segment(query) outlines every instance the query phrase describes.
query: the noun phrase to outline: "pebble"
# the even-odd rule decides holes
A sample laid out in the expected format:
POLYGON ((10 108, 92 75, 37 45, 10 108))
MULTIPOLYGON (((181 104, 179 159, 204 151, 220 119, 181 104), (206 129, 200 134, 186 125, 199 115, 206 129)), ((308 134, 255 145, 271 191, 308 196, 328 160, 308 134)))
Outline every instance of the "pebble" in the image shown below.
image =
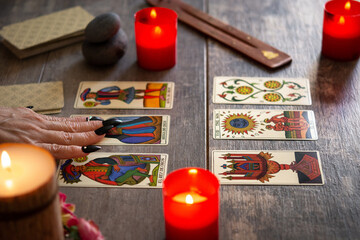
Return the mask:
POLYGON ((97 43, 104 42, 108 40, 114 36, 118 31, 120 28, 120 17, 115 13, 111 12, 109 13, 105 13, 100 15, 96 17, 89 23, 85 29, 85 37, 88 42, 97 43))
POLYGON ((91 64, 98 65, 108 65, 116 63, 125 53, 127 48, 127 43, 128 41, 126 33, 120 28, 112 38, 105 42, 99 43, 95 43, 85 40, 82 46, 82 51, 83 55, 87 61, 91 64))

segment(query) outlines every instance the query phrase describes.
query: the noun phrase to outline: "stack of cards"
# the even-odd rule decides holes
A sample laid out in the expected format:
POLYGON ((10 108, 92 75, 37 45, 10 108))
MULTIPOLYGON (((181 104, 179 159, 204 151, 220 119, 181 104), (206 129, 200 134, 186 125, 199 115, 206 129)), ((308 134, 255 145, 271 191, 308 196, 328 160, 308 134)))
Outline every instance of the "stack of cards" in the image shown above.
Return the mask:
POLYGON ((56 82, 35 83, 29 84, 20 84, 16 85, 0 86, 0 95, 5 97, 0 98, 0 106, 11 107, 26 107, 30 108, 35 111, 42 114, 52 114, 61 112, 61 111, 64 106, 63 83, 60 80, 56 82))
MULTIPOLYGON (((87 157, 61 160, 58 169, 59 186, 90 187, 120 187, 143 188, 161 188, 164 179, 167 173, 167 169, 168 155, 162 153, 158 154, 148 153, 90 153, 87 157)), ((174 83, 170 82, 100 82, 81 82, 76 96, 74 108, 98 108, 121 109, 171 109, 173 105, 174 83)), ((169 141, 170 115, 97 115, 97 117, 106 120, 115 119, 117 123, 114 127, 107 132, 104 139, 96 144, 101 145, 152 145, 156 146, 167 145, 169 141)))
POLYGON ((0 34, 4 39, 2 43, 20 59, 26 58, 31 56, 82 41, 84 38, 84 30, 88 23, 93 19, 92 15, 82 8, 78 6, 65 10, 17 23, 6 26, 1 29, 0 34))

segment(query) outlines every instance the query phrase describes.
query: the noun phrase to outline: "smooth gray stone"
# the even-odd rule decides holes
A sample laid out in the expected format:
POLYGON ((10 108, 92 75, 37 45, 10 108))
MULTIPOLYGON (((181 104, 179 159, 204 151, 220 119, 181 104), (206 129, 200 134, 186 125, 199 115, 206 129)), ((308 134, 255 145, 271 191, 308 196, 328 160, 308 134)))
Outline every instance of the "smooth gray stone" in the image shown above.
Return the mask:
POLYGON ((120 28, 118 32, 112 38, 105 42, 101 43, 92 43, 85 40, 82 46, 82 51, 83 55, 87 61, 91 64, 98 65, 108 65, 116 63, 120 58, 122 58, 126 51, 128 39, 126 33, 121 29, 120 28))
POLYGON ((85 29, 85 37, 88 42, 97 43, 103 42, 108 40, 115 35, 120 28, 121 23, 120 22, 120 17, 115 13, 111 12, 109 13, 105 13, 100 15, 96 17, 89 23, 85 29))

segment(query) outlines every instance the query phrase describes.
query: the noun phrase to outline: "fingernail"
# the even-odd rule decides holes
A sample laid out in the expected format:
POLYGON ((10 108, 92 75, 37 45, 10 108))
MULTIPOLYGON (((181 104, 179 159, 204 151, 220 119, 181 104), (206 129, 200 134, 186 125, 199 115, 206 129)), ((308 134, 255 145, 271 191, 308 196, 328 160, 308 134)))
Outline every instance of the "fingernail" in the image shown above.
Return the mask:
POLYGON ((113 118, 111 119, 110 119, 103 121, 103 126, 112 125, 115 127, 116 126, 122 123, 122 121, 118 119, 113 118))
POLYGON ((82 147, 82 151, 85 153, 89 153, 97 151, 101 149, 101 147, 96 145, 87 145, 89 146, 84 146, 82 147))
POLYGON ((104 126, 95 130, 95 133, 98 135, 102 135, 106 133, 112 128, 115 126, 112 125, 107 125, 109 126, 104 126))
POLYGON ((86 121, 103 121, 103 119, 99 117, 95 116, 90 116, 86 118, 86 121))

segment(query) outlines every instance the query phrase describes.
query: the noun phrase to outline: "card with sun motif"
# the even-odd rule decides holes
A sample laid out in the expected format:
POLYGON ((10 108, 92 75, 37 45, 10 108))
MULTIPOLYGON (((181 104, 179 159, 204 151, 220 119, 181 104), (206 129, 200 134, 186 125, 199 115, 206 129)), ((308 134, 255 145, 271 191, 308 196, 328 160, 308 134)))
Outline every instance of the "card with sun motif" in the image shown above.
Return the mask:
POLYGON ((213 103, 230 104, 255 104, 278 105, 311 105, 311 97, 309 83, 309 79, 299 78, 277 78, 245 77, 228 77, 220 76, 218 77, 214 77, 213 94, 213 103))
POLYGON ((221 184, 232 185, 230 184, 249 185, 324 185, 324 180, 319 153, 316 151, 286 151, 254 150, 214 150, 212 153, 212 171, 218 178, 221 184))
MULTIPOLYGON (((153 115, 97 115, 95 116, 104 120, 108 120, 116 119, 119 123, 117 124, 107 132, 104 139, 97 143, 97 145, 163 145, 167 145, 169 140, 170 120, 170 116, 168 115, 157 116, 153 115)), ((83 116, 89 116, 87 115, 73 115, 70 117, 83 116)))
POLYGON ((80 83, 75 101, 74 108, 93 108, 116 109, 171 109, 173 104, 174 86, 174 82, 139 82, 133 81, 129 82, 119 81, 85 81, 80 83))
POLYGON ((318 138, 313 111, 271 110, 262 110, 244 109, 240 110, 228 109, 220 109, 213 112, 213 135, 214 139, 251 139, 284 140, 317 140, 318 138))
POLYGON ((95 152, 85 157, 61 160, 58 166, 57 176, 58 175, 59 186, 74 187, 110 187, 133 188, 161 188, 167 172, 168 154, 152 153, 117 153, 95 152))

